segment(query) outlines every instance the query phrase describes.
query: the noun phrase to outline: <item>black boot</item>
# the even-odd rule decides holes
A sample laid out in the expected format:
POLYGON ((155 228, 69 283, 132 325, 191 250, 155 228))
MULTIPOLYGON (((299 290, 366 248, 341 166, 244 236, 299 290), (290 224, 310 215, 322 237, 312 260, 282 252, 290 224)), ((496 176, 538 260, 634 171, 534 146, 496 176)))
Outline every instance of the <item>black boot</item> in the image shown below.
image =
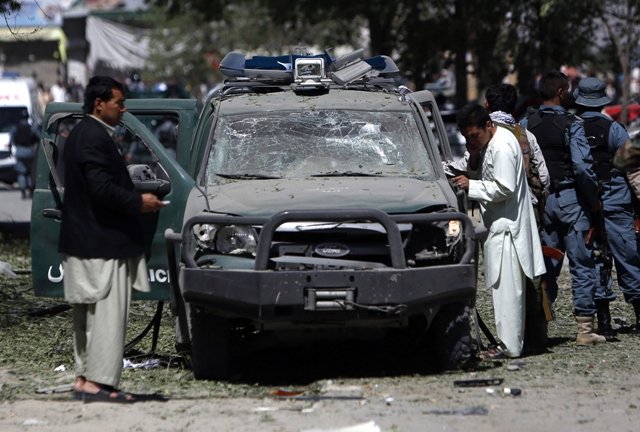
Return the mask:
POLYGON ((635 314, 636 322, 635 326, 632 326, 632 330, 631 333, 636 335, 640 335, 640 300, 636 300, 632 302, 635 314))
POLYGON ((595 303, 597 311, 597 320, 598 324, 596 333, 601 335, 605 337, 609 341, 613 341, 617 340, 617 332, 612 328, 611 321, 611 317, 608 300, 596 300, 595 303))

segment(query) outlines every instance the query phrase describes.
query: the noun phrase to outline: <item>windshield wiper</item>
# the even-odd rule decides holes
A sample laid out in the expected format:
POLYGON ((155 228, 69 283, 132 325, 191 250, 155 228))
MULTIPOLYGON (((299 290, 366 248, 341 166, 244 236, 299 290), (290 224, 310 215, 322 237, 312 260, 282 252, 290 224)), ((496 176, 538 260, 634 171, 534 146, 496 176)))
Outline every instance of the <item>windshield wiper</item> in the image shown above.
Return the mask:
POLYGON ((351 171, 332 171, 330 172, 320 173, 316 174, 312 174, 311 177, 383 177, 383 172, 370 173, 351 171))
POLYGON ((217 176, 229 179, 241 179, 245 180, 262 179, 280 179, 280 176, 276 176, 260 174, 233 174, 219 173, 215 173, 217 176))

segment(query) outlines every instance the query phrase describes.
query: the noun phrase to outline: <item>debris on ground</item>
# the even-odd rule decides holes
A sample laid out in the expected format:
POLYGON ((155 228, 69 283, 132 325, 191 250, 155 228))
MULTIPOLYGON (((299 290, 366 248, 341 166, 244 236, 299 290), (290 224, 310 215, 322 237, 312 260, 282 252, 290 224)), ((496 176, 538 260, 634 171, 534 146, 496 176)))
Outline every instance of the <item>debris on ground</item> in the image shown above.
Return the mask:
POLYGON ((459 387, 475 387, 496 386, 502 384, 503 378, 483 378, 479 379, 472 379, 456 380, 453 382, 454 386, 459 387))
POLYGON ((304 432, 380 432, 381 430, 379 426, 373 421, 362 423, 351 426, 344 427, 340 428, 322 429, 308 429, 302 431, 304 432))
POLYGON ((423 411, 424 414, 447 415, 460 415, 464 416, 473 415, 488 415, 489 409, 483 406, 471 406, 473 407, 468 407, 452 409, 434 409, 423 411))
POLYGON ((73 391, 73 385, 74 384, 70 383, 68 384, 64 384, 60 385, 41 388, 34 390, 38 394, 45 394, 64 393, 73 391))
POLYGON ((8 263, 4 261, 0 261, 0 275, 3 275, 9 278, 16 278, 18 277, 16 273, 13 270, 12 266, 8 263))
POLYGON ((161 360, 156 358, 151 358, 139 363, 135 363, 130 360, 125 358, 123 361, 123 369, 150 369, 158 367, 161 365, 161 360))

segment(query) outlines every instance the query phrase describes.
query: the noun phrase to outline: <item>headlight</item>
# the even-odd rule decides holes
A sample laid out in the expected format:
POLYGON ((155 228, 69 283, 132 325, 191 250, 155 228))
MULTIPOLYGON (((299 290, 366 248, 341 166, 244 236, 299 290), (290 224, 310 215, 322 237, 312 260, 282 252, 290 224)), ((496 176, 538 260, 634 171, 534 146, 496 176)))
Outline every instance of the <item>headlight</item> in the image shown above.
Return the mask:
POLYGON ((257 232, 250 226, 242 226, 230 225, 224 226, 208 224, 198 224, 193 226, 192 230, 198 246, 201 249, 228 255, 239 255, 250 254, 255 256, 257 245, 257 232))
POLYGON ((446 241, 448 247, 458 242, 461 236, 461 222, 458 220, 449 220, 446 230, 446 241))
POLYGON ((216 234, 215 246, 218 252, 225 254, 239 255, 240 254, 250 254, 255 255, 257 247, 257 233, 251 226, 243 226, 229 225, 220 228, 216 234))
POLYGON ((456 220, 452 220, 448 222, 447 235, 447 236, 452 237, 457 237, 460 233, 460 221, 456 220))
POLYGON ((196 239, 197 244, 202 248, 207 249, 213 249, 215 246, 215 235, 218 228, 216 225, 204 224, 198 224, 193 226, 193 232, 196 239))

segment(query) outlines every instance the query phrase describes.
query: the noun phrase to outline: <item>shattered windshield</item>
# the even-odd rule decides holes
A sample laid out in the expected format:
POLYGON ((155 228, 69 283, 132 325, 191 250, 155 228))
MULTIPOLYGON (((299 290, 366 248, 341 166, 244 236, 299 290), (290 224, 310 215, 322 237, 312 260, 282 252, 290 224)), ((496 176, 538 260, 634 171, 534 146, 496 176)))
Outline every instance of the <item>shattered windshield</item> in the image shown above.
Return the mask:
POLYGON ((208 184, 215 184, 227 179, 301 178, 315 176, 383 176, 435 178, 433 165, 420 135, 414 118, 410 112, 376 112, 345 110, 311 110, 302 112, 288 112, 284 111, 222 116, 219 120, 214 137, 214 145, 207 164, 206 177, 208 184))

